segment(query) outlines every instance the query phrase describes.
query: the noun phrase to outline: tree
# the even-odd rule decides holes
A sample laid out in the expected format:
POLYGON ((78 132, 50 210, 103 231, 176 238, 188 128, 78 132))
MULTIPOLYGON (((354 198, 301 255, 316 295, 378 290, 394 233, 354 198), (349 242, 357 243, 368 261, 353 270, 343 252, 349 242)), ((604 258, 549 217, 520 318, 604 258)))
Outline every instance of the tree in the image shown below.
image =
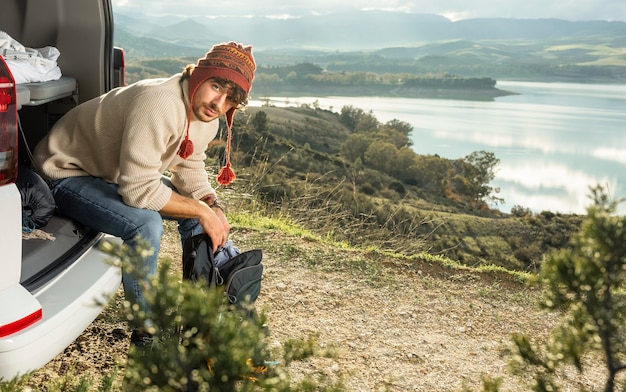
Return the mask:
POLYGON ((373 143, 373 139, 372 139, 366 135, 360 134, 351 134, 346 140, 340 147, 340 151, 344 158, 350 162, 354 162, 357 158, 364 162, 365 158, 365 153, 369 147, 373 143))
POLYGON ((393 128, 383 126, 376 134, 377 139, 384 141, 390 142, 398 148, 406 147, 411 145, 410 141, 407 135, 393 128))
POLYGON ((392 119, 386 123, 382 126, 382 130, 386 130, 391 129, 401 133, 406 137, 406 145, 411 147, 412 142, 409 137, 413 130, 413 128, 411 124, 407 122, 396 119, 392 119))
POLYGON ((263 133, 267 131, 268 129, 268 121, 266 112, 261 110, 256 113, 255 114, 250 121, 256 132, 263 133))
POLYGON ((353 107, 352 105, 347 105, 342 107, 341 111, 340 118, 341 123, 348 127, 349 129, 354 130, 358 119, 364 112, 362 109, 353 107))
POLYGON ((375 169, 388 174, 392 174, 394 170, 396 156, 398 151, 394 145, 386 142, 376 143, 371 144, 365 153, 364 163, 371 168, 375 169))
POLYGON ((500 161, 493 152, 481 151, 476 151, 465 157, 464 161, 470 165, 463 165, 462 171, 462 175, 465 179, 466 195, 470 197, 475 201, 493 202, 497 204, 504 200, 493 195, 499 192, 499 188, 492 188, 489 184, 495 177, 496 168, 500 161))
POLYGON ((451 166, 450 161, 435 155, 416 155, 414 165, 408 168, 409 172, 414 175, 414 179, 419 185, 423 189, 434 194, 440 195, 444 195, 444 183, 447 173, 451 166))
POLYGON ((341 108, 340 121, 349 128, 355 132, 368 133, 377 131, 379 127, 379 123, 377 119, 373 114, 372 111, 366 113, 365 111, 359 108, 355 108, 350 105, 348 105, 341 108))
POLYGON ((416 155, 414 151, 409 147, 403 147, 398 150, 397 155, 395 161, 394 175, 401 180, 405 180, 412 177, 412 173, 411 169, 416 162, 416 155))
POLYGON ((370 133, 376 132, 379 128, 380 123, 375 116, 371 110, 369 112, 361 114, 358 118, 355 125, 355 132, 370 133))
POLYGON ((534 370, 537 391, 555 391, 559 388, 553 376, 561 364, 570 363, 583 372, 583 355, 590 353, 601 353, 607 368, 607 377, 603 391, 610 392, 615 389, 615 379, 618 373, 626 370, 626 295, 623 290, 626 285, 626 216, 616 216, 617 202, 611 202, 600 186, 592 189, 593 205, 587 209, 588 214, 579 231, 573 238, 571 248, 553 252, 543 264, 538 280, 546 289, 541 305, 547 309, 565 312, 564 323, 554 329, 552 341, 541 349, 533 348, 528 337, 516 335, 514 339, 518 351, 520 368, 534 370))

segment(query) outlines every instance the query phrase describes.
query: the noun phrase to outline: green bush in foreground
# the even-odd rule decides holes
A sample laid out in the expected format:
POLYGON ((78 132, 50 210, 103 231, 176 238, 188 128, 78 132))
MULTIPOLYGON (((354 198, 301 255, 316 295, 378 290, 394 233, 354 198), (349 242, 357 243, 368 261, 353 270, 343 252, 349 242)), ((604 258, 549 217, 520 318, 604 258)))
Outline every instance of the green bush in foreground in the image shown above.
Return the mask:
POLYGON ((594 204, 588 208, 588 215, 578 234, 574 236, 571 247, 552 253, 544 263, 538 279, 546 290, 541 306, 547 309, 564 312, 564 323, 553 330, 551 340, 542 347, 534 347, 528 337, 517 334, 514 338, 518 353, 518 370, 530 371, 535 377, 534 391, 559 391, 555 376, 556 371, 564 365, 571 364, 580 372, 584 372, 584 359, 586 355, 599 355, 606 367, 606 378, 604 391, 614 391, 616 387, 616 376, 626 369, 626 265, 626 216, 616 216, 617 202, 611 202, 600 187, 592 189, 594 204))
MULTIPOLYGON (((130 347, 126 366, 123 390, 160 391, 236 391, 265 390, 279 391, 304 390, 312 385, 317 388, 316 381, 306 379, 299 385, 294 385, 267 348, 266 331, 264 327, 264 316, 250 316, 250 308, 238 309, 231 306, 220 289, 208 289, 199 284, 180 279, 180 274, 170 274, 170 262, 161 260, 157 276, 147 283, 145 298, 151 310, 151 314, 145 314, 127 305, 129 322, 140 326, 149 319, 154 324, 150 331, 154 336, 154 341, 149 347, 130 347)), ((112 244, 105 244, 105 250, 119 258, 122 266, 128 273, 136 273, 133 267, 142 264, 142 251, 134 252, 112 244)), ((288 345, 282 358, 288 363, 294 356, 288 345)), ((331 391, 338 387, 330 386, 322 390, 331 391)), ((311 350, 309 356, 315 353, 311 350)))
MULTIPOLYGON (((157 276, 146 283, 145 296, 151 311, 150 315, 139 312, 137 308, 125 302, 125 315, 132 325, 141 325, 149 318, 153 325, 150 331, 154 336, 154 343, 145 347, 130 347, 125 367, 113 369, 98 381, 86 376, 72 372, 32 388, 31 379, 35 372, 10 380, 0 380, 0 392, 45 391, 50 392, 173 391, 256 391, 269 390, 278 392, 297 391, 321 391, 330 392, 346 390, 341 382, 330 380, 322 375, 311 375, 297 382, 290 379, 284 367, 295 361, 300 361, 316 355, 327 355, 319 351, 313 338, 302 340, 290 339, 283 343, 283 348, 269 352, 267 344, 267 331, 264 325, 265 317, 250 311, 252 307, 233 309, 220 289, 209 290, 200 284, 180 280, 180 272, 169 273, 171 265, 170 260, 161 260, 157 276), (121 386, 117 380, 120 373, 124 375, 121 386)), ((142 265, 146 250, 140 249, 133 251, 112 243, 102 243, 102 249, 117 259, 121 267, 128 273, 137 274, 135 266, 142 265)))

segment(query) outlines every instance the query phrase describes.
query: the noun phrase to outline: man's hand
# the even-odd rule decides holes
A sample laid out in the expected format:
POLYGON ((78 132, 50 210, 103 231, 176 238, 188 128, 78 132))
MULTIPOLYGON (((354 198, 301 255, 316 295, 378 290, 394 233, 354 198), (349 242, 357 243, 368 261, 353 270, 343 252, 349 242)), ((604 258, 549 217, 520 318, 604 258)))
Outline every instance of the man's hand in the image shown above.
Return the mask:
POLYGON ((199 202, 201 204, 201 208, 205 210, 202 216, 198 217, 198 220, 203 229, 210 237, 213 248, 213 252, 217 251, 218 248, 224 246, 229 237, 230 226, 227 221, 224 212, 220 209, 216 207, 210 209, 205 203, 199 202))
POLYGON ((217 206, 211 208, 207 203, 183 196, 173 191, 170 199, 166 204, 159 212, 164 215, 175 218, 196 218, 203 229, 211 239, 214 251, 225 244, 228 239, 230 228, 225 215, 221 208, 217 206))
POLYGON ((230 230, 230 226, 225 215, 224 210, 220 207, 212 207, 211 209, 217 216, 220 220, 224 226, 225 231, 226 230, 228 236, 230 230))

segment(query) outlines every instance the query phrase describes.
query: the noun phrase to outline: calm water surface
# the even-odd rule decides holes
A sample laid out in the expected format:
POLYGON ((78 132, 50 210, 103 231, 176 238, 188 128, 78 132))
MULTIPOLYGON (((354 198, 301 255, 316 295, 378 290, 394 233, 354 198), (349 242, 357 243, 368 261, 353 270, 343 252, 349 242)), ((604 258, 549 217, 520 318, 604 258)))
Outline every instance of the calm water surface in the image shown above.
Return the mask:
MULTIPOLYGON (((585 208, 590 204, 589 187, 600 183, 615 198, 626 197, 626 85, 593 85, 554 83, 498 82, 498 87, 519 94, 498 98, 491 102, 430 99, 385 98, 380 97, 272 98, 270 103, 279 106, 319 103, 320 107, 339 112, 344 105, 351 105, 373 113, 381 123, 396 119, 410 123, 414 129, 412 134, 413 148, 418 154, 435 154, 452 159, 466 156, 475 151, 483 150, 493 152, 500 161, 492 186, 501 188, 498 195, 506 202, 495 207, 507 212, 516 204, 538 212, 544 210, 568 213, 585 213, 585 208)), ((626 213, 626 203, 621 203, 619 213, 626 213)), ((261 106, 261 101, 253 101, 252 105, 261 106)))

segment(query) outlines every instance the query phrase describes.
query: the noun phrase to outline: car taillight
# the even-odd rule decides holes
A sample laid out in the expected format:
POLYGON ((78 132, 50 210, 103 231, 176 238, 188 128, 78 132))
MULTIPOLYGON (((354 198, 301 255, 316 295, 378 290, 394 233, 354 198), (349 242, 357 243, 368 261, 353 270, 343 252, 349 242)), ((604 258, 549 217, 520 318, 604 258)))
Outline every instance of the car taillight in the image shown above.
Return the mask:
POLYGON ((17 154, 18 150, 17 125, 17 115, 16 92, 14 79, 4 59, 0 55, 0 186, 15 181, 17 176, 18 160, 17 154))
POLYGON ((28 327, 38 321, 42 319, 42 310, 41 308, 36 311, 32 313, 27 316, 13 322, 4 325, 0 325, 0 338, 8 336, 18 332, 28 327))

